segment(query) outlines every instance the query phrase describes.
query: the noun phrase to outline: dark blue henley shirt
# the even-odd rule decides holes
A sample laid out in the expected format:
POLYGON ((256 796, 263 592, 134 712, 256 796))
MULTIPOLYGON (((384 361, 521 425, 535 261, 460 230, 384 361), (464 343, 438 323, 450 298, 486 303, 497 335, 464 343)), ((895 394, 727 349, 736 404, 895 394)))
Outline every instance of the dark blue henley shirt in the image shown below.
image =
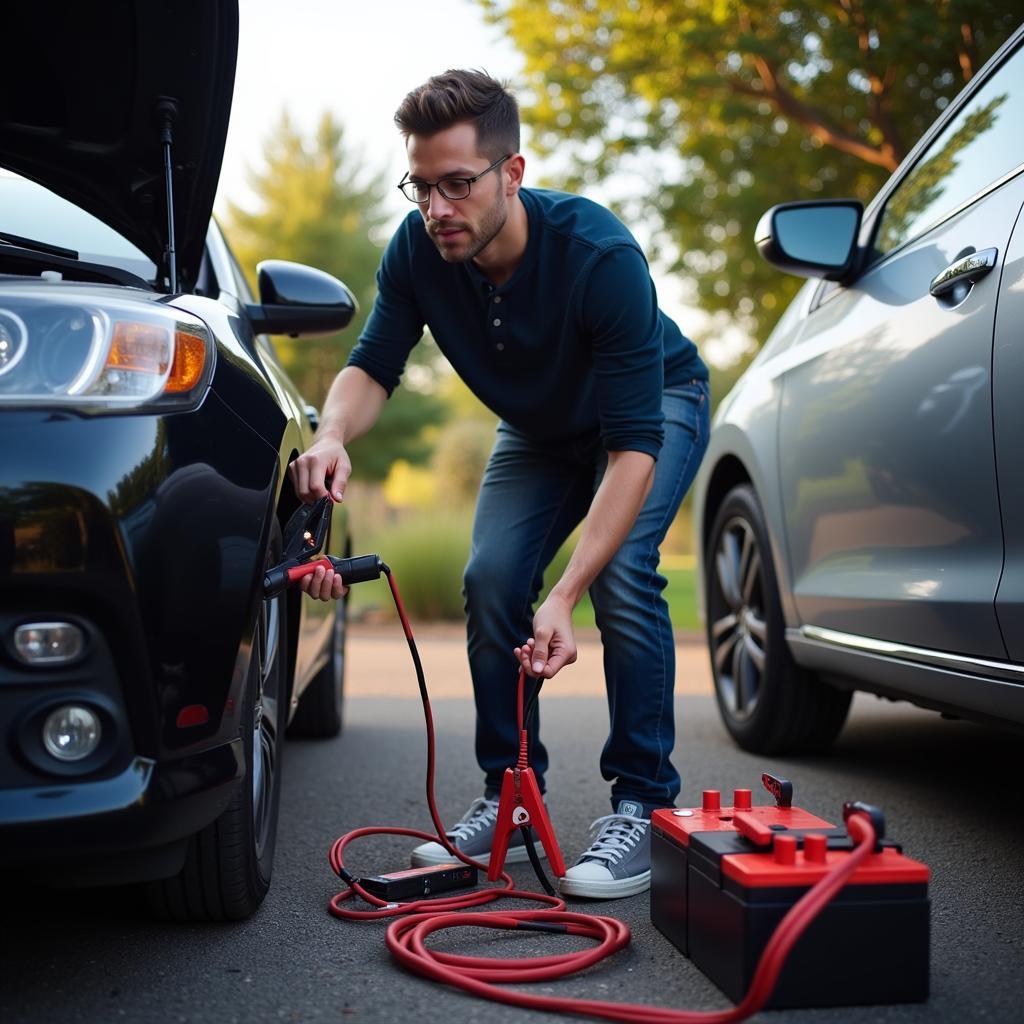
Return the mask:
POLYGON ((519 190, 528 218, 528 245, 518 268, 506 283, 495 287, 471 262, 445 263, 427 234, 420 212, 413 210, 390 239, 377 274, 378 296, 349 362, 365 371, 391 394, 399 382, 408 355, 426 325, 449 362, 475 395, 513 428, 534 439, 551 442, 600 440, 607 451, 636 450, 657 457, 663 440, 661 397, 665 388, 708 377, 695 346, 659 308, 644 254, 628 229, 607 209, 582 197, 546 190, 519 190))

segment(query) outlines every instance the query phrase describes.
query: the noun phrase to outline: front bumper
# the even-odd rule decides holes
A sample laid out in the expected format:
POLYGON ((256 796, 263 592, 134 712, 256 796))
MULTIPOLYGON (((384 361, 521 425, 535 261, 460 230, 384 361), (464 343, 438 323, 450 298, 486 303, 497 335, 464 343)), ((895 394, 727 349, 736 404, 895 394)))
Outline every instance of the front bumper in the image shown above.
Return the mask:
POLYGON ((216 818, 229 801, 242 769, 241 724, 245 684, 278 455, 211 392, 200 409, 171 416, 84 417, 35 411, 9 412, 0 417, 0 447, 5 453, 0 473, 0 862, 26 865, 101 857, 179 844, 216 818), (39 758, 41 715, 59 703, 84 703, 101 712, 106 740, 94 759, 67 766, 39 758), (64 620, 79 624, 88 637, 85 654, 72 665, 30 667, 18 661, 10 641, 17 624, 64 620))
POLYGON ((242 741, 237 740, 164 764, 137 756, 119 773, 104 779, 0 790, 0 865, 54 881, 69 883, 109 883, 137 881, 170 876, 181 867, 187 839, 224 811, 245 768, 242 741))

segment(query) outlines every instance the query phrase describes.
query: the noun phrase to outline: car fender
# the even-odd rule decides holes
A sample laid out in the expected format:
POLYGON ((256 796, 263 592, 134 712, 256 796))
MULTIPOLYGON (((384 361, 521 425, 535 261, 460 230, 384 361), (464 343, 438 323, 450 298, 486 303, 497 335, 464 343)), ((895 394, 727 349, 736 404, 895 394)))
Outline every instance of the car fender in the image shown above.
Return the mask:
MULTIPOLYGON (((735 483, 749 481, 758 497, 768 529, 775 572, 787 626, 797 626, 799 622, 791 591, 788 553, 786 548, 778 467, 779 454, 776 443, 781 383, 776 360, 752 364, 717 411, 708 448, 695 484, 694 499, 698 577, 702 582, 709 567, 704 564, 704 547, 720 502, 735 483)), ((701 584, 697 592, 703 615, 703 588, 701 584)))

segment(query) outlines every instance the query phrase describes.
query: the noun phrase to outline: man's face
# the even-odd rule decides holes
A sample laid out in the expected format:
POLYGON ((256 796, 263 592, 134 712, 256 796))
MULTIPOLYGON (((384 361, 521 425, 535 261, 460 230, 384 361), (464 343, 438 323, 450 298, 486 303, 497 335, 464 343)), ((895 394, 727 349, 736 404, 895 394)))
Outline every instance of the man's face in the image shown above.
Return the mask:
MULTIPOLYGON (((448 200, 435 188, 431 189, 429 202, 419 206, 429 235, 446 261, 456 263, 472 259, 490 243, 505 224, 508 213, 502 164, 472 184, 470 195, 464 199, 448 200)), ((434 182, 450 177, 472 178, 488 167, 492 160, 477 153, 475 125, 460 123, 428 137, 411 135, 406 142, 410 179, 434 182)))

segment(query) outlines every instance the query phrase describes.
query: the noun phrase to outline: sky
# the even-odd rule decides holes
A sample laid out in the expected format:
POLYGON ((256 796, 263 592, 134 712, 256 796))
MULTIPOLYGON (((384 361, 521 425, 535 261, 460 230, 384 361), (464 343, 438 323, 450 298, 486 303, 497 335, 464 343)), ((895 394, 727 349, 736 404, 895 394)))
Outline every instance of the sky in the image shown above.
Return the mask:
MULTIPOLYGON (((522 63, 511 44, 503 40, 497 28, 485 25, 481 7, 472 0, 432 0, 426 3, 407 0, 369 0, 358 5, 325 0, 291 0, 287 7, 278 0, 240 0, 240 39, 234 99, 219 194, 244 204, 251 196, 246 184, 246 166, 258 165, 264 139, 284 108, 302 130, 311 131, 324 110, 330 110, 343 124, 349 145, 363 154, 366 163, 397 183, 405 170, 403 142, 391 118, 405 94, 432 75, 452 67, 481 67, 499 79, 515 79, 522 63)), ((395 188, 392 203, 395 222, 407 212, 407 203, 395 188)))
MULTIPOLYGON (((331 111, 344 126, 347 142, 366 164, 397 184, 406 168, 403 144, 391 118, 406 93, 432 75, 449 68, 481 68, 515 87, 524 61, 498 28, 486 24, 477 0, 367 0, 361 4, 332 0, 240 0, 240 38, 233 105, 218 195, 218 209, 223 209, 225 197, 250 208, 255 200, 246 182, 247 167, 259 167, 264 140, 284 108, 302 131, 310 133, 325 110, 331 111)), ((705 318, 681 302, 681 281, 655 268, 653 275, 662 309, 677 321, 684 333, 692 333, 705 318)), ((530 149, 528 135, 524 132, 527 186, 545 173, 543 161, 530 149)), ((732 338, 721 346, 705 345, 705 355, 725 364, 744 339, 732 338)), ((394 225, 407 213, 408 203, 396 189, 390 190, 394 225)), ((643 243, 643 225, 629 225, 643 243)), ((600 201, 601 195, 592 191, 589 196, 600 201)))

